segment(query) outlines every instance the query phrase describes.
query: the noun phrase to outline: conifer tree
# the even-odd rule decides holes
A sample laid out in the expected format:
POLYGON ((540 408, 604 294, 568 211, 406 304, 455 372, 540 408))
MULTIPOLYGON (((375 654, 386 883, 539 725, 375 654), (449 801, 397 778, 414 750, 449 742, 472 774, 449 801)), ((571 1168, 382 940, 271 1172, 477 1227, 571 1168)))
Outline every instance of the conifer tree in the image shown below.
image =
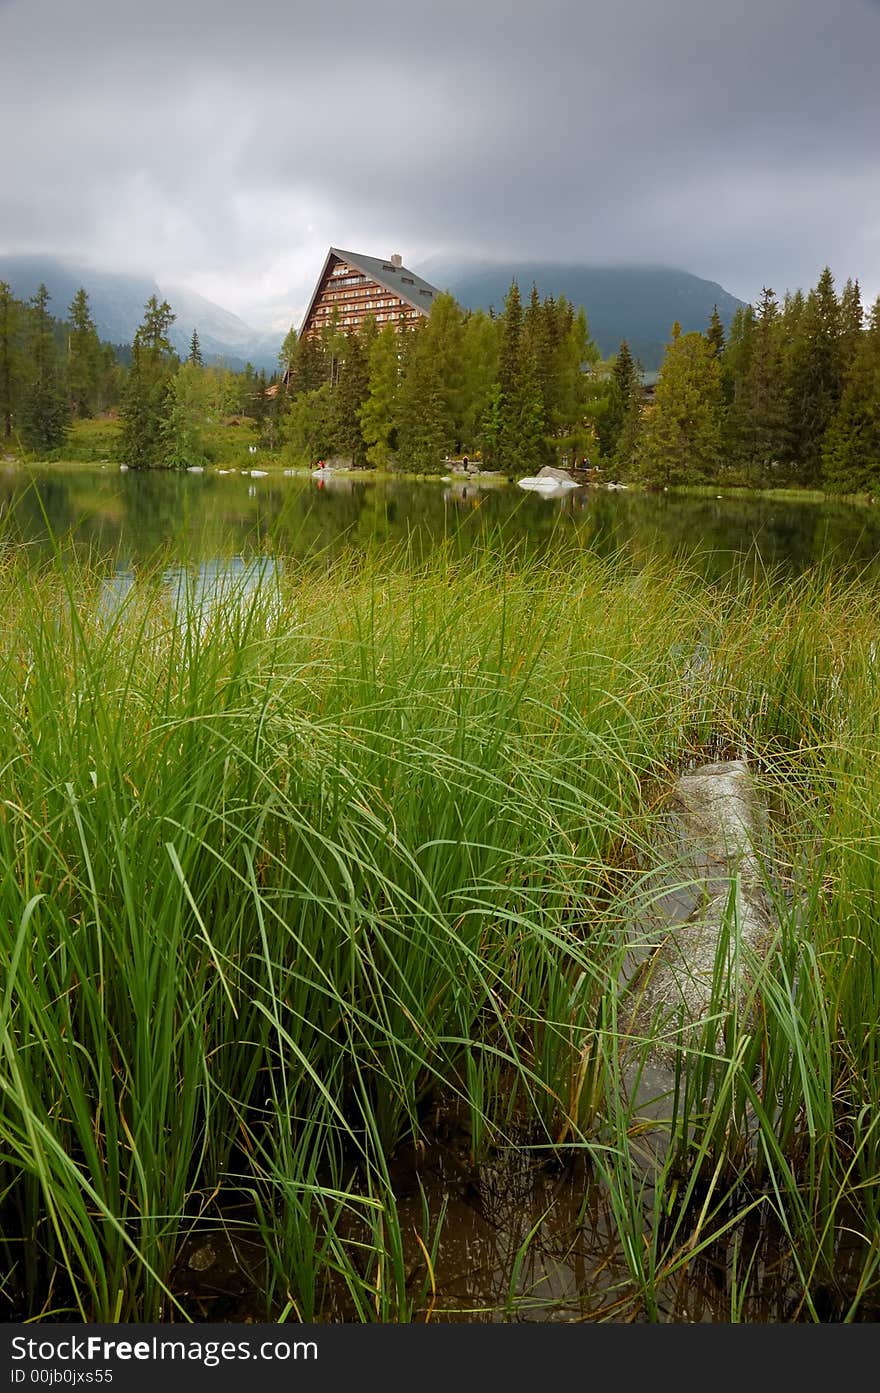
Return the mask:
MULTIPOLYGON (((359 415, 367 462, 381 468, 389 468, 393 463, 398 445, 398 431, 401 347, 403 347, 393 326, 388 323, 379 333, 369 351, 368 384, 367 394, 359 411, 359 415)), ((404 345, 407 336, 404 332, 404 345)))
POLYGON ((189 364, 200 368, 204 366, 204 362, 197 330, 194 326, 192 333, 188 358, 189 364))
POLYGON ((716 356, 720 359, 725 347, 725 337, 723 325, 718 312, 716 303, 713 308, 706 334, 707 341, 716 356))
POLYGON ((650 488, 702 482, 716 475, 721 459, 721 386, 719 361, 704 336, 699 333, 682 334, 677 322, 659 374, 653 409, 646 422, 635 468, 636 476, 650 488))
POLYGON ((872 308, 867 329, 862 333, 839 406, 829 426, 823 449, 824 478, 829 489, 843 493, 867 493, 874 496, 880 495, 880 297, 872 308))
POLYGON ((549 394, 542 388, 545 422, 545 438, 549 434, 547 454, 551 459, 554 447, 579 456, 587 439, 594 439, 594 427, 585 420, 592 402, 597 403, 602 389, 592 376, 592 370, 599 361, 599 351, 591 338, 585 311, 581 306, 577 311, 563 296, 558 301, 546 300, 544 306, 549 322, 556 322, 557 332, 548 334, 551 368, 549 376, 549 394))
POLYGON ((103 359, 101 345, 91 313, 87 292, 82 286, 77 292, 68 310, 69 322, 67 370, 68 393, 74 413, 81 419, 92 416, 97 408, 103 359))
POLYGON ((0 420, 3 436, 8 440, 12 435, 19 384, 18 364, 19 360, 16 343, 20 306, 13 297, 8 283, 0 281, 0 420))
POLYGON ((28 355, 30 375, 23 396, 21 418, 23 439, 30 448, 41 452, 55 450, 63 444, 68 430, 69 409, 54 332, 54 322, 48 310, 50 297, 45 284, 41 284, 31 302, 30 329, 28 355))
POLYGON ((499 355, 498 321, 480 309, 464 317, 461 354, 463 383, 463 400, 461 416, 461 431, 464 448, 481 448, 485 454, 485 444, 482 437, 481 426, 488 405, 493 384, 497 382, 499 355))
POLYGON ((543 464, 546 456, 544 402, 531 343, 524 333, 522 306, 517 282, 513 281, 505 301, 505 309, 502 318, 499 369, 500 454, 504 468, 514 472, 529 471, 543 464))
POLYGON ((830 269, 825 267, 815 289, 810 292, 798 317, 787 359, 790 410, 789 427, 791 469, 796 481, 805 484, 817 484, 821 477, 824 435, 840 400, 843 384, 841 340, 842 327, 840 307, 830 269))
POLYGON ((181 366, 168 383, 162 418, 160 423, 161 463, 168 467, 183 467, 202 466, 208 461, 204 440, 204 428, 210 415, 212 386, 210 375, 190 358, 181 366))
POLYGON ((764 288, 760 302, 750 322, 749 353, 731 410, 730 433, 736 458, 746 482, 755 485, 773 480, 788 447, 789 411, 780 310, 773 289, 764 288))
POLYGON ((621 342, 612 370, 606 407, 599 424, 599 438, 603 456, 607 459, 613 459, 617 453, 618 442, 633 401, 640 394, 640 378, 639 371, 626 339, 621 342))
POLYGON ((457 436, 456 421, 444 378, 441 360, 435 351, 436 335, 430 335, 430 324, 419 327, 411 333, 398 400, 398 449, 404 468, 426 473, 437 472, 443 468, 444 460, 455 448, 457 436))
POLYGON ((348 335, 337 384, 333 390, 333 430, 337 452, 358 468, 366 465, 366 448, 361 426, 361 412, 369 390, 370 352, 377 333, 375 322, 371 316, 358 333, 348 335))
POLYGON ((265 370, 261 369, 254 377, 249 409, 249 413, 257 424, 261 432, 269 406, 269 399, 267 395, 268 384, 265 370))
POLYGON ((292 373, 297 350, 298 336, 295 328, 292 324, 285 337, 279 352, 279 363, 283 377, 289 380, 292 373))
POLYGON ((841 294, 840 301, 840 322, 841 376, 844 384, 861 342, 864 323, 864 312, 862 307, 860 286, 858 280, 848 279, 841 294))
POLYGON ((168 339, 168 332, 175 317, 167 301, 159 303, 155 294, 146 302, 143 320, 136 333, 132 347, 132 362, 120 413, 123 424, 120 446, 122 460, 134 469, 161 466, 166 461, 166 444, 162 429, 168 403, 169 384, 178 362, 168 339))
POLYGON ((497 468, 503 464, 502 453, 502 396, 500 384, 496 380, 490 387, 479 425, 479 437, 484 464, 491 469, 497 468))
POLYGON ((285 439, 285 418, 288 410, 289 394, 284 377, 273 374, 272 380, 269 385, 274 391, 265 391, 263 397, 265 408, 262 419, 260 438, 260 444, 266 448, 272 450, 279 448, 285 439))
POLYGON ((290 395, 311 392, 330 380, 330 364, 323 339, 311 333, 299 339, 294 346, 288 378, 290 395))

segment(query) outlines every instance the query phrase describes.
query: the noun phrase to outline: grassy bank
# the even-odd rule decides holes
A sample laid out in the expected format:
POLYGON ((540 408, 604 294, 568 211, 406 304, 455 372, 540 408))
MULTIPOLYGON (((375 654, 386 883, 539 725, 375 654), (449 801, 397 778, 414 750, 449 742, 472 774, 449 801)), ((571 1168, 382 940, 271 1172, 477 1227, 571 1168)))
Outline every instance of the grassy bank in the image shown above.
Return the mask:
POLYGON ((158 577, 143 579, 116 610, 103 600, 100 576, 54 565, 36 573, 14 552, 0 564, 0 1294, 19 1315, 107 1320, 183 1319, 188 1255, 221 1231, 255 1275, 266 1317, 406 1320, 427 1316, 444 1219, 425 1201, 415 1260, 401 1218, 395 1160, 420 1148, 450 1099, 464 1120, 473 1163, 513 1145, 560 1167, 583 1160, 608 1206, 623 1274, 606 1298, 608 1312, 659 1315, 664 1291, 721 1240, 734 1242, 729 1318, 736 1319, 760 1266, 748 1234, 757 1213, 794 1249, 797 1286, 790 1317, 853 1316, 876 1297, 880 1039, 877 589, 813 576, 778 584, 748 576, 717 590, 680 567, 605 565, 583 551, 527 564, 512 553, 456 561, 441 548, 419 571, 404 556, 302 569, 258 596, 174 611, 158 577), (645 1163, 645 1124, 633 1120, 621 1081, 647 1050, 623 1033, 619 978, 631 928, 654 892, 644 869, 655 849, 664 789, 690 760, 745 751, 776 814, 778 940, 765 967, 755 965, 752 1018, 729 1023, 726 1054, 706 1051, 666 1110, 673 1141, 658 1163, 645 1163))

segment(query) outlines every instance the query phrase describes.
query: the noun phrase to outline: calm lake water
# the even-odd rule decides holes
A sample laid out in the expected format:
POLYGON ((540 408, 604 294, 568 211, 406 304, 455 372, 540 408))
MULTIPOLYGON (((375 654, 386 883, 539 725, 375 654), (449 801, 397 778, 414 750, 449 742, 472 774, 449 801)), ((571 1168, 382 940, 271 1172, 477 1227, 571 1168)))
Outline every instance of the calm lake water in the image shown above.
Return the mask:
POLYGON ((701 498, 580 488, 561 498, 545 498, 508 484, 432 480, 423 484, 385 479, 291 475, 278 469, 256 478, 244 473, 120 472, 117 466, 20 468, 7 465, 0 475, 0 537, 30 542, 35 556, 48 554, 52 537, 72 541, 119 576, 163 553, 197 567, 237 556, 245 567, 261 556, 283 561, 398 542, 422 555, 444 537, 463 549, 497 544, 500 534, 541 553, 570 538, 606 557, 622 549, 637 559, 654 553, 687 555, 710 578, 721 576, 737 553, 753 553, 764 566, 801 570, 824 558, 841 567, 876 567, 880 553, 880 507, 735 495, 701 498))

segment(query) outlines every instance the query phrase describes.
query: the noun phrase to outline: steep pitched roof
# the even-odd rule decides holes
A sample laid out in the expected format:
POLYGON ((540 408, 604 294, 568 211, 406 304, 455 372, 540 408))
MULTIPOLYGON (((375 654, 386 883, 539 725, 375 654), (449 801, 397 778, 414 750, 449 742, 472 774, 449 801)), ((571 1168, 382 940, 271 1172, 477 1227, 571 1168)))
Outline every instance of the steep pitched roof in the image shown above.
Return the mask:
POLYGON ((380 259, 331 247, 320 273, 303 319, 300 332, 305 328, 310 316, 331 260, 335 258, 351 266, 413 307, 427 314, 435 297, 442 292, 414 272, 403 266, 395 266, 390 259, 380 259))

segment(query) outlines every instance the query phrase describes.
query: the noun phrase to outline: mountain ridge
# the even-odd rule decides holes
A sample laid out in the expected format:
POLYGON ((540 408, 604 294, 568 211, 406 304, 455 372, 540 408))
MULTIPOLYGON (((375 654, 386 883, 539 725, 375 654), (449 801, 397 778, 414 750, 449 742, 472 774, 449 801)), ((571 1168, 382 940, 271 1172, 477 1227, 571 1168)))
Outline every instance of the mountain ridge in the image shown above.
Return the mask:
POLYGON ((6 280, 17 298, 28 299, 43 281, 51 295, 50 311, 59 319, 65 318, 74 295, 81 286, 86 289, 100 339, 115 344, 130 344, 143 317, 144 305, 152 295, 168 300, 176 316, 168 335, 172 346, 184 358, 189 352, 193 329, 197 330, 203 356, 207 362, 220 362, 238 372, 250 361, 256 369, 277 370, 282 336, 256 331, 236 315, 188 288, 157 280, 152 275, 109 271, 54 256, 34 254, 0 254, 0 280, 6 280))
MULTIPOLYGON (((624 337, 647 373, 659 368, 674 320, 686 331, 705 329, 714 304, 726 328, 742 302, 718 284, 670 266, 595 265, 573 262, 446 260, 434 257, 417 268, 430 283, 452 292, 466 309, 500 309, 514 277, 525 300, 534 282, 541 295, 563 296, 586 311, 592 335, 604 358, 615 352, 624 337)), ((114 344, 129 344, 142 319, 144 306, 151 295, 168 300, 177 317, 168 336, 177 352, 185 358, 195 327, 205 360, 241 370, 247 361, 268 372, 276 370, 283 335, 255 330, 232 312, 182 285, 159 281, 152 275, 106 271, 54 255, 0 255, 0 279, 7 281, 18 298, 29 298, 44 281, 52 297, 51 312, 63 319, 78 287, 85 286, 100 338, 114 344)))
POLYGON ((421 265, 420 274, 440 288, 449 290, 466 309, 501 309, 512 280, 516 278, 522 297, 527 300, 534 282, 541 296, 565 296, 573 305, 585 308, 592 336, 604 358, 617 351, 624 337, 646 371, 659 369, 674 321, 679 321, 683 332, 705 330, 714 305, 726 329, 742 302, 719 284, 678 268, 660 265, 595 265, 573 262, 445 260, 435 258, 421 265))

